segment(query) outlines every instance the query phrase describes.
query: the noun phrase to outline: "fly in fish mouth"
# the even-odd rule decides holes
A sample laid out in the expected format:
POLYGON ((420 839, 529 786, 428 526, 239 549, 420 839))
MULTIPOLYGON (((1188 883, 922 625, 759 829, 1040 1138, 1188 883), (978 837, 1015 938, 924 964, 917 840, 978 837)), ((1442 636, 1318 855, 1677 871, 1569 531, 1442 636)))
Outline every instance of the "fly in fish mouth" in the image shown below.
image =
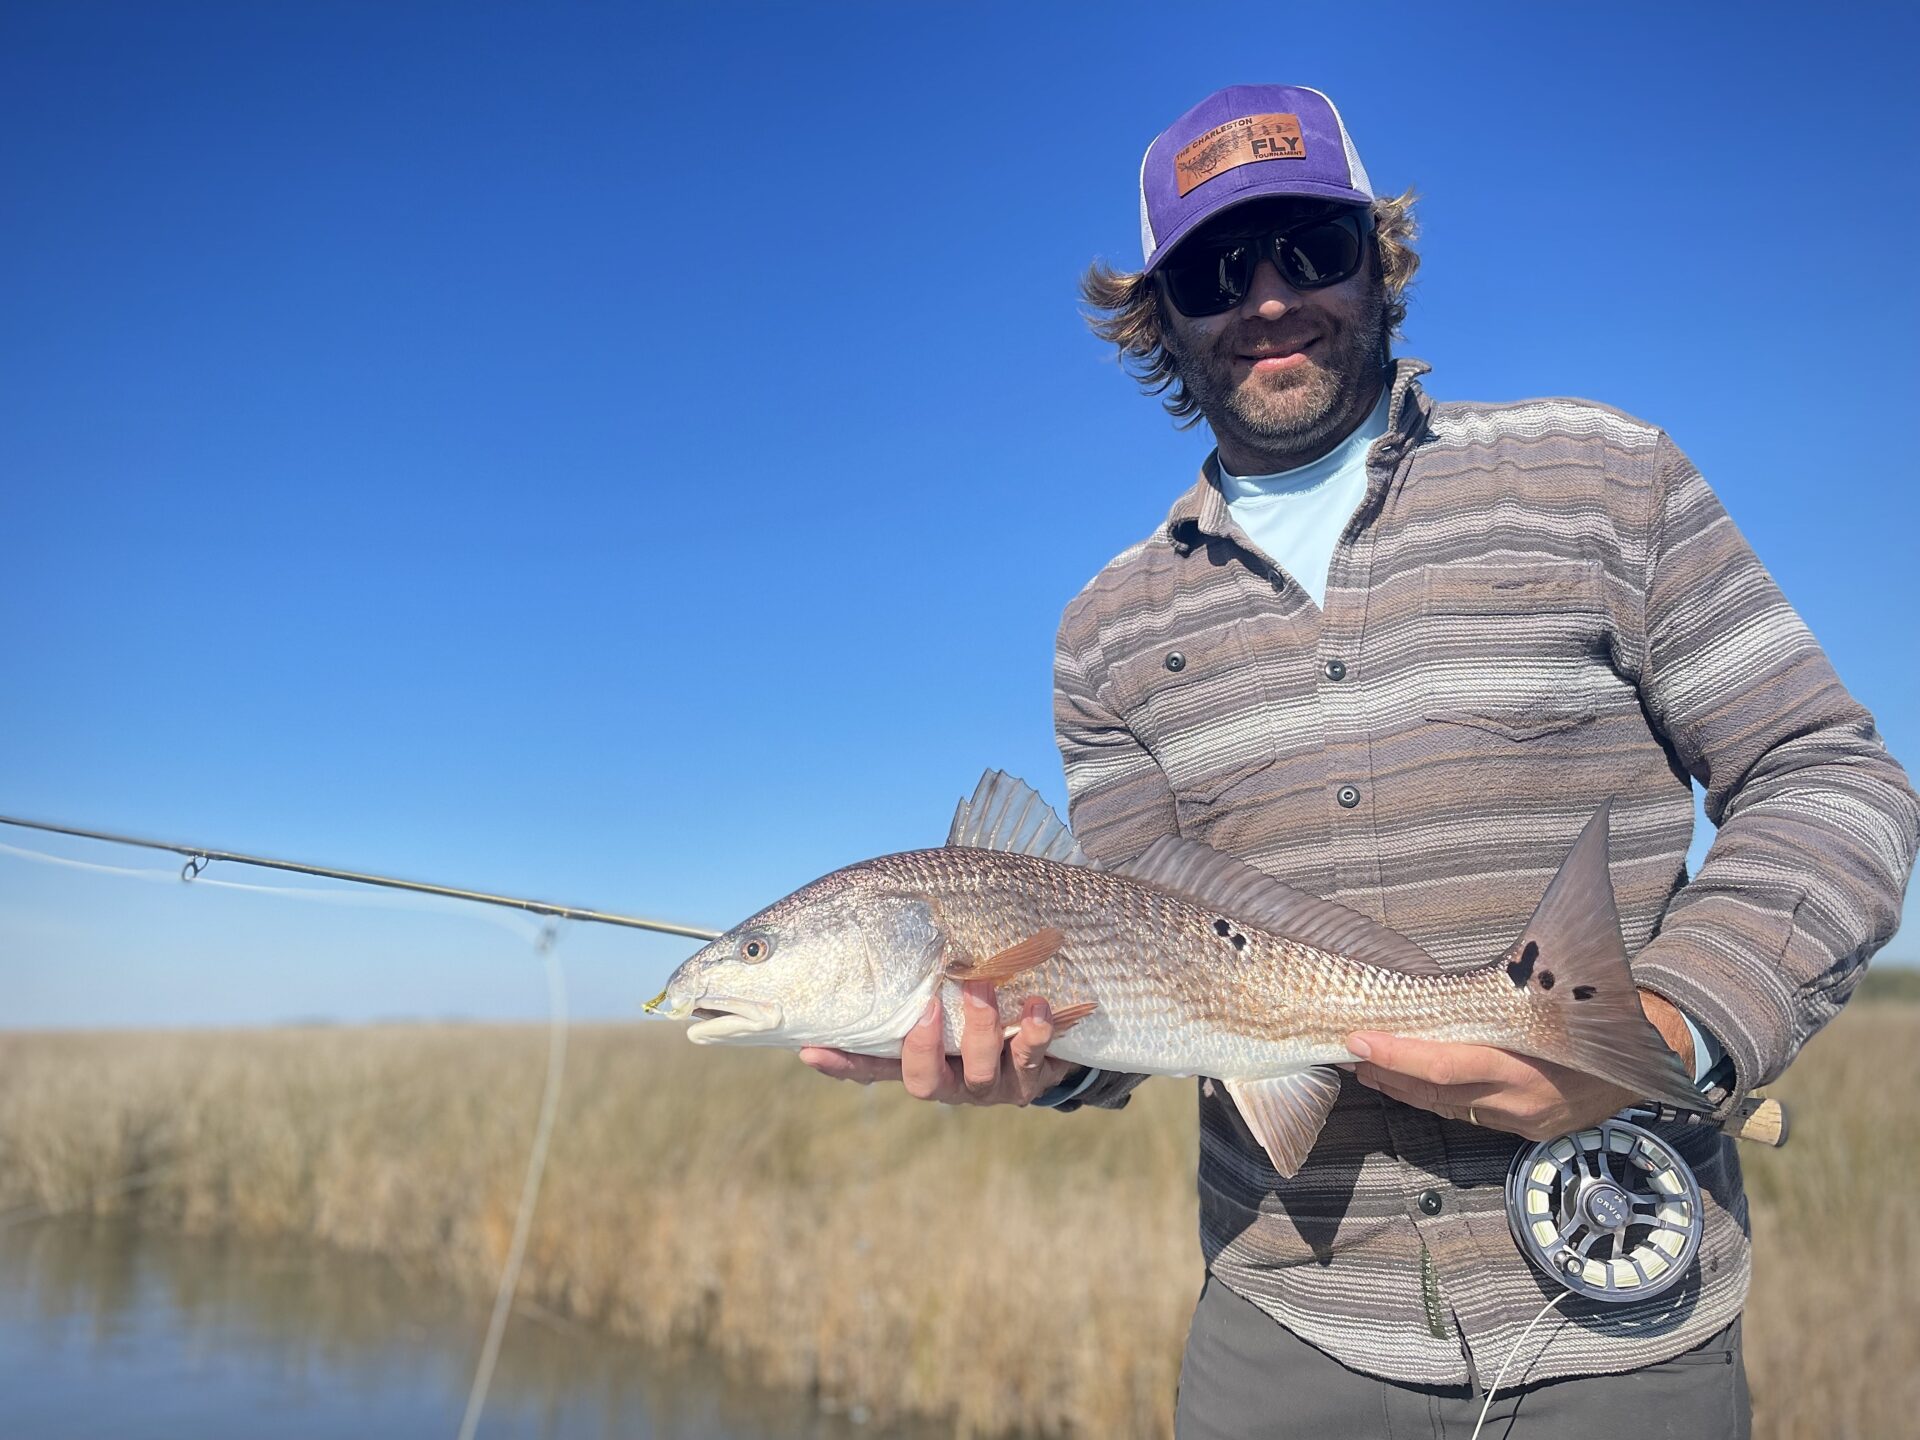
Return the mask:
POLYGON ((782 1018, 779 1006, 764 1002, 721 996, 702 996, 689 1013, 693 1022, 688 1031, 688 1038, 696 1043, 712 1043, 746 1035, 763 1033, 778 1028, 782 1018))

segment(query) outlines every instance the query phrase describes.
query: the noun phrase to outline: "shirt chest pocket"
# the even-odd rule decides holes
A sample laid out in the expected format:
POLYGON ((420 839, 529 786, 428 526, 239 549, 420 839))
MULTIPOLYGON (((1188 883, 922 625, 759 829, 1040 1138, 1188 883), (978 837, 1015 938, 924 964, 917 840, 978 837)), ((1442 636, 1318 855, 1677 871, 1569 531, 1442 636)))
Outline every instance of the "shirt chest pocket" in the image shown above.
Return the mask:
POLYGON ((1437 565, 1426 569, 1420 647, 1420 699, 1425 720, 1468 726, 1516 743, 1577 728, 1630 695, 1607 661, 1607 617, 1600 566, 1594 561, 1536 561, 1437 565))
POLYGON ((1111 669, 1115 701, 1129 728, 1156 759, 1176 797, 1183 804, 1211 804, 1272 763, 1275 754, 1263 711, 1267 698, 1244 628, 1237 622, 1146 647, 1111 669))

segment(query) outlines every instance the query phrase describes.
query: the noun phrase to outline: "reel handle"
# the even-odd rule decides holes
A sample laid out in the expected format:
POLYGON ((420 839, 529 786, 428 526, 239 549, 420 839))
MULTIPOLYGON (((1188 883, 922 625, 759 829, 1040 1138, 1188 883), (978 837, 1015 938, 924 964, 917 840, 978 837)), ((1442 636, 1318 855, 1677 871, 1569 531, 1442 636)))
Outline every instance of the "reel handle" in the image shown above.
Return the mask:
POLYGON ((1755 1142, 1776 1148, 1784 1145, 1789 1134, 1788 1112, 1778 1100, 1758 1095, 1750 1095, 1730 1114, 1721 1127, 1725 1133, 1739 1140, 1755 1142))

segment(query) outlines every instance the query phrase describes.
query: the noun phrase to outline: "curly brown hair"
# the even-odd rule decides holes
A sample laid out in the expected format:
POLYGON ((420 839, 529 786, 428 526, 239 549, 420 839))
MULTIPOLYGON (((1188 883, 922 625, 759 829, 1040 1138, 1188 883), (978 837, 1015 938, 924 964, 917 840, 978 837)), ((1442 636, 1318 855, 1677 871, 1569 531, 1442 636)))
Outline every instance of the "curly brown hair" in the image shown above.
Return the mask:
MULTIPOLYGON (((1118 347, 1121 359, 1146 393, 1164 396, 1162 404, 1185 427, 1199 421, 1199 405, 1181 381, 1175 360, 1165 343, 1163 301, 1152 277, 1142 272, 1121 272, 1096 259, 1079 282, 1082 298, 1094 312, 1085 317, 1094 334, 1118 347)), ((1421 261, 1412 244, 1418 233, 1414 214, 1415 192, 1410 189, 1397 196, 1376 199, 1370 207, 1376 240, 1377 273, 1385 293, 1384 322, 1388 336, 1398 336, 1407 313, 1405 292, 1421 261)))

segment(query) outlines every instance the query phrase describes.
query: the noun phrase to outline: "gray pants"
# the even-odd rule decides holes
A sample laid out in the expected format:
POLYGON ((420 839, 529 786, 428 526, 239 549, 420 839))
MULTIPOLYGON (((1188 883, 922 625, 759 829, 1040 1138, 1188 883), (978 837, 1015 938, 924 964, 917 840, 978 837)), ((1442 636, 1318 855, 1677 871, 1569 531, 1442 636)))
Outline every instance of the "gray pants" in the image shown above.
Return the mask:
MULTIPOLYGON (((1473 1386, 1425 1386, 1382 1380, 1352 1371, 1294 1335, 1209 1275, 1197 1305, 1181 1369, 1175 1427, 1178 1440, 1328 1440, 1420 1437, 1424 1440, 1469 1440, 1492 1373, 1473 1386)), ((1497 1392, 1481 1440, 1617 1440, 1621 1437, 1671 1435, 1697 1440, 1748 1440, 1751 1422, 1738 1320, 1699 1347, 1661 1363, 1623 1374, 1570 1378, 1497 1392)))

